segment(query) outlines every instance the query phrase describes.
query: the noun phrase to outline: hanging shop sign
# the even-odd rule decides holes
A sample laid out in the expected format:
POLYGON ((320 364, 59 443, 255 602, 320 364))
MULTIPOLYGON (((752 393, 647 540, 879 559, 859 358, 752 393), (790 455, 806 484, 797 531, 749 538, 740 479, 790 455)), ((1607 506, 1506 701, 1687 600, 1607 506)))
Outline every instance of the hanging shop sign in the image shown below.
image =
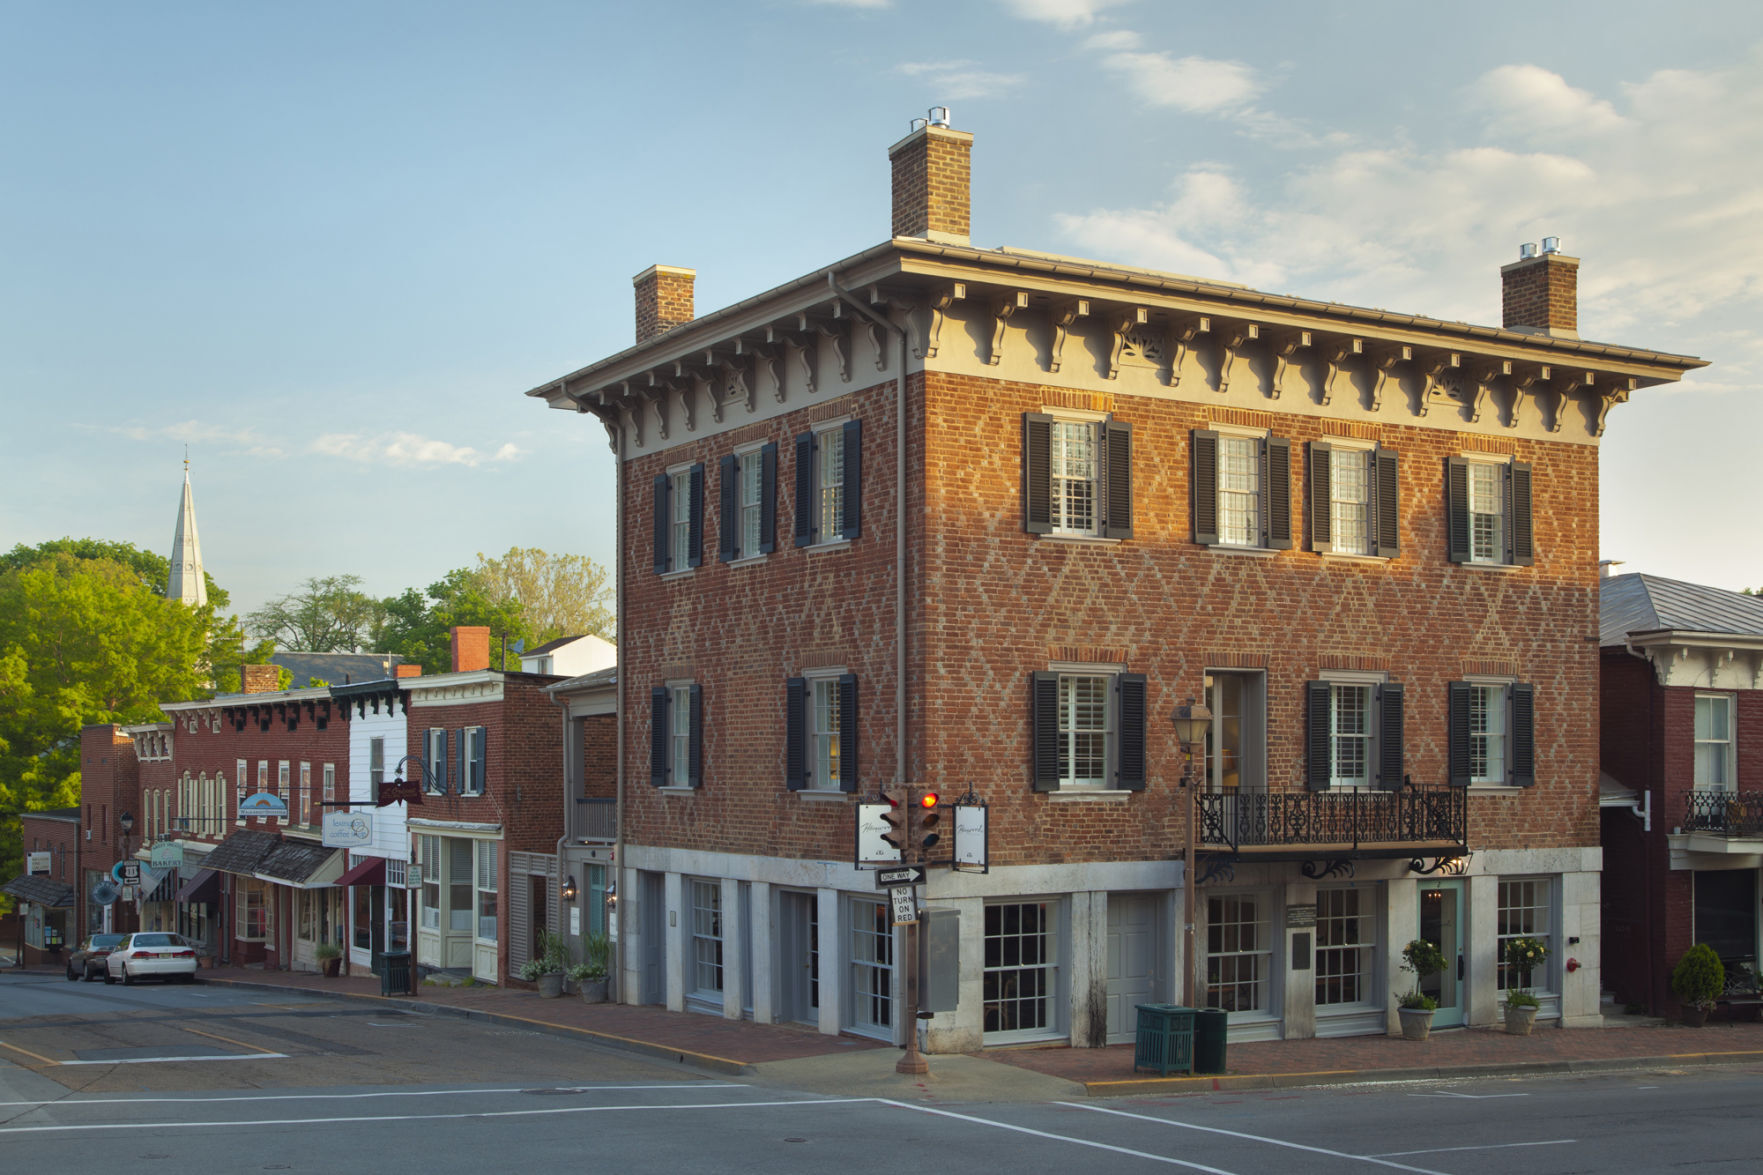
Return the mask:
POLYGON ((240 817, 287 817, 289 813, 287 802, 276 795, 268 792, 259 792, 248 797, 239 804, 240 817))
POLYGON ((373 837, 372 812, 328 812, 322 817, 321 842, 326 847, 354 848, 371 844, 373 837))

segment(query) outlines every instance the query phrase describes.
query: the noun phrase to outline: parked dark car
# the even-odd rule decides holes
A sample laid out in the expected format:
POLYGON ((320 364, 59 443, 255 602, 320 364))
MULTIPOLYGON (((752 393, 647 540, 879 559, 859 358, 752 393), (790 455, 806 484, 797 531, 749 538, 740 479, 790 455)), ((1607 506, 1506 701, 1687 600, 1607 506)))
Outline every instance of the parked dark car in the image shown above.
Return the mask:
POLYGON ((67 959, 66 977, 70 982, 80 978, 90 982, 104 977, 106 973, 106 959, 112 949, 127 936, 121 934, 99 934, 87 936, 67 959))

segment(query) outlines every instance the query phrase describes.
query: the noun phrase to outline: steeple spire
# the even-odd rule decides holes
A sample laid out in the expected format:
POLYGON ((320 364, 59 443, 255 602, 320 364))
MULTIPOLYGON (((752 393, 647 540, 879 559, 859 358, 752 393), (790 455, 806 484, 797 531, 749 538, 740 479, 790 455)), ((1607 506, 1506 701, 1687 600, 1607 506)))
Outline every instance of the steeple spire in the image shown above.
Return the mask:
POLYGON ((168 598, 177 599, 192 607, 202 607, 208 602, 189 474, 187 445, 184 461, 184 480, 170 561, 170 575, 166 593, 168 598))

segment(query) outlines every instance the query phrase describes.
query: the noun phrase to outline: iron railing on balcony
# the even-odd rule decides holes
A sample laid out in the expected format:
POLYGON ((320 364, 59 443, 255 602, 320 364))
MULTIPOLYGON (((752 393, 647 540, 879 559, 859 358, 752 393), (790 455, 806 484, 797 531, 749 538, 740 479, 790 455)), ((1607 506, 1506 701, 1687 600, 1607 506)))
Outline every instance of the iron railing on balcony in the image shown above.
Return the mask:
POLYGON ((1705 832, 1734 837, 1750 838, 1763 837, 1763 792, 1733 792, 1720 789, 1694 789, 1689 793, 1683 827, 1686 832, 1705 832))
POLYGON ((1245 848, 1314 847, 1358 852, 1364 848, 1467 844, 1468 803, 1466 789, 1441 785, 1425 786, 1412 785, 1391 791, 1374 790, 1228 793, 1199 795, 1199 837, 1202 848, 1237 852, 1245 848))
POLYGON ((575 801, 575 827, 573 835, 579 839, 613 841, 616 837, 616 800, 611 798, 595 798, 577 797, 575 801))

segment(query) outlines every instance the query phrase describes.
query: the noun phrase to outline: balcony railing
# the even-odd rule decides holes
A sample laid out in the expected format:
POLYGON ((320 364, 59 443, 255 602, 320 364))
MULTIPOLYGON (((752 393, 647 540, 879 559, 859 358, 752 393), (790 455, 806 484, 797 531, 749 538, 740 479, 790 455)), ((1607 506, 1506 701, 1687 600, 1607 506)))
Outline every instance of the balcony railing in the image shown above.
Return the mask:
POLYGON ((1202 848, 1269 856, 1282 849, 1309 850, 1353 856, 1400 855, 1429 846, 1467 846, 1467 790, 1443 785, 1410 785, 1394 791, 1368 790, 1264 793, 1200 794, 1198 835, 1202 848))
POLYGON ((1695 789, 1689 793, 1683 827, 1686 832, 1701 832, 1740 838, 1763 838, 1763 792, 1733 792, 1720 789, 1695 789))
POLYGON ((572 833, 577 839, 612 841, 616 839, 616 800, 611 798, 591 798, 577 797, 575 801, 575 828, 572 833))

